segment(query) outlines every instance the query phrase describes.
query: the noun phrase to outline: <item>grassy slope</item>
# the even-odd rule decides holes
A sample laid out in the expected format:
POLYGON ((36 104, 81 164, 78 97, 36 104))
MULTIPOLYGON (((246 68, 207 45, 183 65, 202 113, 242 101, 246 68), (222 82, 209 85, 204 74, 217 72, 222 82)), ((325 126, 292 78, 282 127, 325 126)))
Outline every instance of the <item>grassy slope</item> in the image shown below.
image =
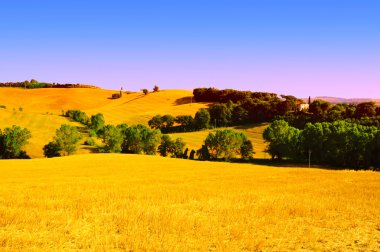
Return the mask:
MULTIPOLYGON (((166 90, 155 93, 151 93, 145 96, 141 93, 126 94, 120 99, 113 100, 109 99, 115 91, 96 89, 79 88, 65 89, 33 89, 29 90, 14 88, 0 88, 0 105, 5 105, 7 109, 0 109, 0 128, 11 126, 13 124, 28 128, 32 133, 33 137, 26 149, 28 154, 34 158, 43 156, 42 147, 49 142, 55 133, 55 129, 59 128, 61 124, 66 123, 75 125, 79 125, 61 116, 62 110, 77 109, 84 111, 89 115, 97 113, 103 113, 107 123, 113 124, 117 124, 125 122, 130 125, 140 123, 146 124, 151 117, 157 114, 169 114, 176 115, 187 114, 194 115, 199 108, 207 107, 207 104, 201 103, 191 103, 192 92, 181 90, 166 90), (23 111, 18 111, 19 107, 23 107, 23 111)), ((253 127, 238 129, 246 133, 253 142, 256 153, 255 157, 261 158, 265 157, 265 144, 262 139, 261 135, 264 125, 257 128, 253 127)), ((182 137, 188 145, 189 149, 199 149, 204 139, 207 135, 209 131, 204 131, 180 134, 174 134, 174 137, 182 137)), ((82 146, 78 154, 89 153, 88 147, 82 146)))
POLYGON ((33 251, 75 249, 103 250, 164 251, 244 251, 261 250, 274 251, 297 250, 350 250, 375 251, 379 249, 379 236, 380 174, 373 172, 333 171, 314 169, 276 168, 246 164, 213 163, 137 155, 97 154, 50 159, 20 160, 0 160, 0 247, 14 251, 27 249, 33 251))

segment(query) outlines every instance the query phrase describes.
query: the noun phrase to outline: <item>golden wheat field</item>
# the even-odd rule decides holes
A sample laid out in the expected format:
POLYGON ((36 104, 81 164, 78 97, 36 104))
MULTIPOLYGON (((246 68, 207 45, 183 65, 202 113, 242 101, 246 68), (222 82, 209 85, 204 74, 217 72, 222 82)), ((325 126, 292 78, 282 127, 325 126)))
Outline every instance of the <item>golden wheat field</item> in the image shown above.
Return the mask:
POLYGON ((91 154, 49 159, 17 160, 0 160, 0 250, 19 251, 87 250, 94 251, 311 251, 344 251, 348 250, 367 251, 380 251, 380 173, 366 171, 336 171, 317 169, 274 167, 216 162, 214 163, 138 155, 104 154, 91 154))

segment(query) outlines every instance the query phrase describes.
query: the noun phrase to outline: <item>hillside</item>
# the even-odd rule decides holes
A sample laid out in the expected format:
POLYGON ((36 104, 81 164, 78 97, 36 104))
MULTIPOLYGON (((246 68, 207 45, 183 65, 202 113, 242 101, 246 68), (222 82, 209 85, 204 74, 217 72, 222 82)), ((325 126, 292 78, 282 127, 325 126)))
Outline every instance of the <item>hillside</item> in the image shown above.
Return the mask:
MULTIPOLYGON (((63 123, 81 126, 77 123, 71 121, 67 118, 62 116, 62 112, 71 109, 78 109, 83 111, 90 115, 98 113, 103 113, 107 124, 113 124, 126 123, 130 125, 139 123, 146 124, 155 114, 190 115, 194 115, 199 108, 205 108, 209 105, 206 103, 197 103, 192 101, 192 92, 183 90, 165 90, 155 93, 150 93, 146 95, 139 93, 124 94, 122 98, 118 99, 110 99, 112 95, 117 91, 98 89, 75 88, 61 89, 31 89, 9 88, 0 88, 0 105, 6 106, 6 108, 0 108, 0 128, 8 127, 13 125, 17 125, 28 128, 31 132, 33 137, 26 149, 27 153, 33 158, 43 157, 42 147, 51 140, 56 130, 63 123)), ((246 132, 253 143, 257 152, 256 157, 262 158, 266 156, 264 152, 265 144, 261 135, 265 125, 256 129, 256 125, 252 125, 237 130, 246 132)), ((188 145, 187 147, 191 149, 199 149, 204 139, 207 135, 209 131, 202 131, 200 132, 174 134, 173 137, 182 137, 188 145)), ((82 145, 78 153, 81 154, 90 153, 91 149, 82 145)))
MULTIPOLYGON (((370 98, 340 98, 334 97, 322 96, 320 97, 316 97, 311 99, 312 101, 317 99, 327 101, 333 104, 344 103, 351 103, 356 104, 360 103, 373 101, 374 102, 379 106, 380 106, 380 99, 370 98)), ((308 101, 308 98, 306 98, 302 99, 306 102, 308 101)))
POLYGON ((0 105, 5 105, 9 109, 22 107, 24 112, 41 114, 52 113, 55 115, 62 115, 62 110, 77 109, 84 111, 90 115, 97 113, 103 113, 107 123, 114 124, 125 122, 131 124, 142 123, 146 123, 153 115, 161 113, 170 113, 174 115, 185 114, 194 114, 200 107, 206 107, 207 104, 195 103, 191 103, 190 97, 192 96, 191 91, 177 90, 166 90, 146 95, 139 93, 124 94, 122 98, 118 99, 110 99, 112 95, 117 91, 98 89, 75 88, 61 89, 36 89, 0 88, 0 105))
POLYGON ((334 171, 315 169, 277 168, 248 164, 214 163, 138 155, 94 154, 48 159, 22 160, 0 160, 0 249, 21 251, 70 250, 113 251, 117 250, 138 251, 250 251, 258 250, 271 251, 321 251, 343 250, 376 251, 379 247, 379 236, 380 174, 375 172, 334 171))

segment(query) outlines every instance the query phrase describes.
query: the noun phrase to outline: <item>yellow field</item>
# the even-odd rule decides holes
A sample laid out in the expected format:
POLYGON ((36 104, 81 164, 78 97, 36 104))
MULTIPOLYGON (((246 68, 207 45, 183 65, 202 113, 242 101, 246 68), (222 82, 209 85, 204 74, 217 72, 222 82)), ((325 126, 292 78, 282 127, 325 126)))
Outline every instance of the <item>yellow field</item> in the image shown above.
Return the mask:
POLYGON ((345 250, 380 251, 380 173, 373 172, 335 171, 317 169, 275 168, 248 164, 214 163, 138 155, 94 154, 50 159, 18 160, 0 160, 0 249, 12 251, 28 250, 37 251, 71 250, 112 251, 120 250, 133 251, 276 251, 345 250))

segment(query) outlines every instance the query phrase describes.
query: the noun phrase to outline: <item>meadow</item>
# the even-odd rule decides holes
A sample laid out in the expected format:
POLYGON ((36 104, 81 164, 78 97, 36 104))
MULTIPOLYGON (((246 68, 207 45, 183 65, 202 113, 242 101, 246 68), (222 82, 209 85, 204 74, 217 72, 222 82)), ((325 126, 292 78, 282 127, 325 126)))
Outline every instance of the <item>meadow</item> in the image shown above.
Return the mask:
POLYGON ((238 164, 218 162, 206 162, 166 158, 154 156, 111 154, 92 154, 49 159, 17 160, 0 160, 0 246, 1 250, 18 251, 22 250, 39 251, 53 250, 128 251, 295 251, 342 251, 346 250, 367 251, 378 251, 380 247, 380 197, 380 173, 368 171, 337 171, 318 169, 260 166, 249 164, 238 164))

